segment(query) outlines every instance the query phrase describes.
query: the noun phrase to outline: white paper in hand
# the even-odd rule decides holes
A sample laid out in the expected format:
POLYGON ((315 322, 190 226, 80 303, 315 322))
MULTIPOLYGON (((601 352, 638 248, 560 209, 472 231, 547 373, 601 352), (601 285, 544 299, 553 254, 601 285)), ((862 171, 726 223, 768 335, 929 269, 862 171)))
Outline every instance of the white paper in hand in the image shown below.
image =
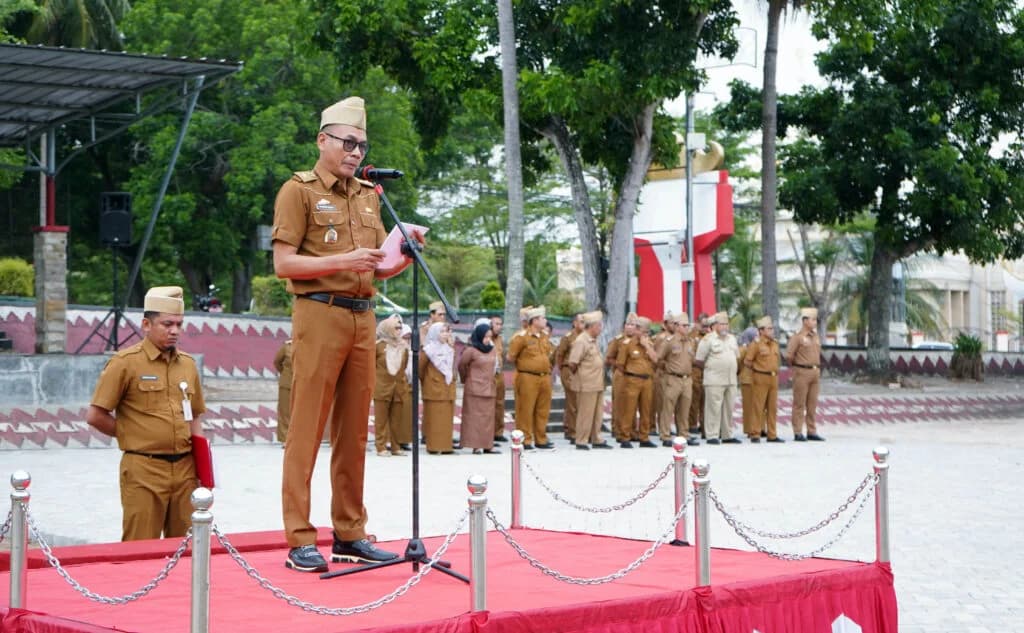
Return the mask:
MULTIPOLYGON (((379 270, 386 270, 394 268, 400 265, 403 261, 404 257, 401 251, 401 247, 404 241, 404 237, 397 226, 393 227, 380 248, 384 253, 384 258, 375 266, 379 270)), ((429 229, 425 227, 408 223, 403 223, 403 226, 414 240, 414 233, 418 232, 424 237, 429 229)))

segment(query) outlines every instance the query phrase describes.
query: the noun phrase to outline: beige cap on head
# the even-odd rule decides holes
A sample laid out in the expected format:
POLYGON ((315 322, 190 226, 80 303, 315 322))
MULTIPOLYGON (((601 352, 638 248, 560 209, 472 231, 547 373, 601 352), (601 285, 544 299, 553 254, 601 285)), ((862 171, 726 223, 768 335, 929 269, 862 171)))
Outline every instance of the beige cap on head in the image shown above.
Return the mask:
POLYGON ((801 318, 817 319, 818 314, 818 310, 815 308, 801 308, 800 313, 801 318))
POLYGON ((673 315, 673 322, 680 325, 689 325, 690 323, 689 318, 687 313, 684 312, 677 315, 673 315))
POLYGON ((429 304, 429 311, 432 313, 438 313, 444 311, 444 303, 440 301, 436 301, 429 304))
POLYGON ((183 291, 181 287, 175 286, 168 286, 166 287, 154 287, 150 289, 145 296, 144 301, 144 311, 157 312, 166 314, 183 315, 184 311, 183 291))
POLYGON ((603 313, 599 310, 595 311, 587 312, 581 315, 584 325, 586 326, 601 322, 603 321, 603 313))
POLYGON ((729 318, 727 312, 719 312, 711 317, 713 323, 724 324, 729 325, 729 318))
POLYGON ((651 319, 644 317, 637 317, 636 322, 636 327, 641 330, 648 330, 652 323, 651 319))
POLYGON ((765 316, 760 319, 756 321, 757 328, 764 328, 773 326, 772 320, 770 316, 765 316))
POLYGON ((360 97, 353 96, 342 100, 330 106, 322 111, 320 129, 332 124, 344 124, 364 130, 366 129, 366 115, 364 105, 364 100, 360 97))
POLYGON ((635 312, 631 312, 626 315, 625 323, 630 324, 628 323, 636 324, 639 317, 635 312))
POLYGON ((527 320, 527 315, 534 307, 528 305, 521 308, 519 312, 520 320, 523 321, 527 320))
POLYGON ((540 306, 538 307, 531 307, 526 313, 525 317, 527 320, 531 320, 535 318, 542 317, 546 317, 546 310, 544 306, 540 306))

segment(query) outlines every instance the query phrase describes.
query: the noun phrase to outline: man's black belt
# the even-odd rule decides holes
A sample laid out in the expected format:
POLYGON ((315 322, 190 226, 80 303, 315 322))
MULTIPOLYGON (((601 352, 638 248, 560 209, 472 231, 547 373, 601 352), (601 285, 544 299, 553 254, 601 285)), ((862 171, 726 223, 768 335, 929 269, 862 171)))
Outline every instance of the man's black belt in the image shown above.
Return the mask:
POLYGON ((751 370, 756 373, 765 375, 776 376, 778 372, 774 371, 764 371, 755 369, 751 370))
POLYGON ((688 378, 691 376, 688 374, 683 374, 667 371, 665 372, 669 374, 669 375, 680 378, 688 378))
POLYGON ((299 296, 335 307, 341 307, 349 309, 355 312, 365 312, 373 309, 374 305, 374 300, 370 298, 357 298, 327 293, 312 293, 299 296))
POLYGON ((807 369, 817 369, 820 367, 817 365, 805 365, 801 364, 793 363, 793 366, 800 368, 807 369))
POLYGON ((518 369, 519 372, 533 375, 542 377, 547 376, 548 376, 550 372, 537 372, 526 370, 518 369))
POLYGON ((129 450, 126 450, 125 453, 130 454, 137 455, 160 460, 172 463, 179 461, 192 454, 191 452, 187 452, 178 454, 155 454, 129 450))
POLYGON ((648 374, 639 374, 626 371, 623 371, 624 374, 631 377, 643 379, 649 379, 651 376, 648 374))

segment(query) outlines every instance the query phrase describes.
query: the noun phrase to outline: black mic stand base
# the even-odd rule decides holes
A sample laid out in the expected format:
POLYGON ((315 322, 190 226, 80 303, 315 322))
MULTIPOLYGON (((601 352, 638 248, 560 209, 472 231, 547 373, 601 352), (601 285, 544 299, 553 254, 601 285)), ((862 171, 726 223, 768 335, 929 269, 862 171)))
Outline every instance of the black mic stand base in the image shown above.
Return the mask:
MULTIPOLYGON (((320 574, 320 579, 325 579, 354 574, 381 568, 407 563, 413 564, 414 571, 418 571, 418 566, 428 564, 430 559, 426 554, 426 550, 421 540, 413 537, 408 543, 404 555, 391 560, 367 564, 320 574)), ((450 569, 452 563, 440 560, 434 564, 434 569, 445 574, 469 584, 471 579, 450 569)))

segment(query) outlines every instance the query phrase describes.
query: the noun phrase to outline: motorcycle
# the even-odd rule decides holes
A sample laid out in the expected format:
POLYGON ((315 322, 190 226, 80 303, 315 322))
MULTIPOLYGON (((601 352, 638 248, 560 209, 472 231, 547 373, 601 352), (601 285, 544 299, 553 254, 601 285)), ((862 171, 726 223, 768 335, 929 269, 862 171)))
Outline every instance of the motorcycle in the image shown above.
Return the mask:
POLYGON ((206 294, 193 296, 193 309, 199 311, 215 313, 223 312, 223 305, 219 298, 215 296, 217 289, 214 284, 210 284, 206 294))

